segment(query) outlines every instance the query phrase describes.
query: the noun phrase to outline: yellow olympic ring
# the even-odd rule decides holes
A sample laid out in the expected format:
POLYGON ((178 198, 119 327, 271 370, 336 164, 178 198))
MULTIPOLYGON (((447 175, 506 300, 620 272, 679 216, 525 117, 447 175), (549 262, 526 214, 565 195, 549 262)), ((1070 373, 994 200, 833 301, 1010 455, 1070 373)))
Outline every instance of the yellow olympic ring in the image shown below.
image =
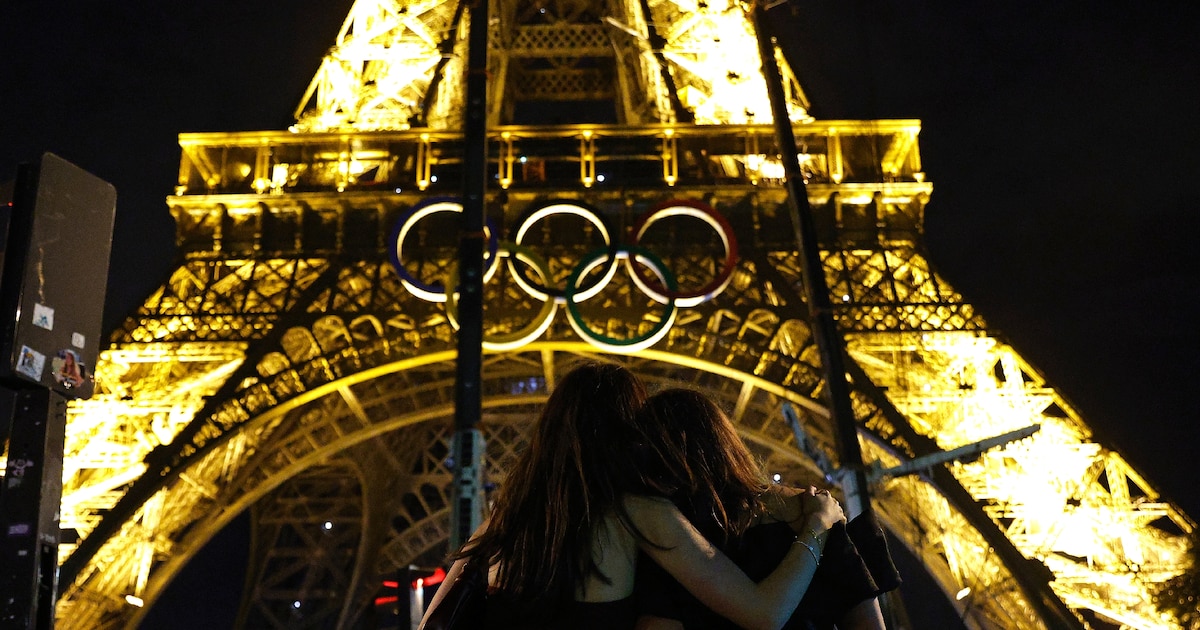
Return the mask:
MULTIPOLYGON (((496 351, 504 351, 518 348, 540 337, 551 324, 557 309, 556 300, 545 296, 541 310, 529 324, 518 330, 505 334, 484 336, 482 346, 486 349, 496 351)), ((548 282, 550 274, 546 261, 528 248, 508 241, 499 241, 497 255, 508 257, 510 266, 516 258, 529 266, 540 276, 542 282, 548 282)), ((454 328, 458 330, 458 269, 455 261, 448 270, 446 286, 456 288, 446 292, 446 309, 447 317, 454 328)))

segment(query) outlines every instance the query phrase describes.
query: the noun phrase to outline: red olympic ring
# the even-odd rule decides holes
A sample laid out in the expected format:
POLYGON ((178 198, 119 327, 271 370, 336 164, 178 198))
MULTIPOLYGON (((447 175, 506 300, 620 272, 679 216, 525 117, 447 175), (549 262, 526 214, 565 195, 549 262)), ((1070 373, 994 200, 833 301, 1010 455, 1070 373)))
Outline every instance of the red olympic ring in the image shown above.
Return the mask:
POLYGON ((632 277, 641 290, 659 302, 664 304, 672 298, 678 306, 685 308, 692 307, 708 300, 720 293, 729 285, 738 257, 738 248, 732 227, 725 218, 709 205, 692 200, 671 200, 658 204, 639 218, 632 231, 634 244, 638 245, 648 228, 660 218, 683 215, 701 219, 714 228, 722 239, 726 254, 721 271, 707 284, 693 291, 685 292, 667 289, 659 282, 649 279, 626 259, 632 277))

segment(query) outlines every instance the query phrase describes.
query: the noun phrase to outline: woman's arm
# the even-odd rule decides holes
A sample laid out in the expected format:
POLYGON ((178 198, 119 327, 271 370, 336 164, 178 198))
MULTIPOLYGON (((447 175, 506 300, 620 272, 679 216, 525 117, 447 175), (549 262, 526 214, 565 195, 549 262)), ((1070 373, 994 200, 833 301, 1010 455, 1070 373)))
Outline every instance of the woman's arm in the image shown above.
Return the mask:
POLYGON ((830 496, 820 495, 813 504, 815 508, 804 522, 804 532, 791 547, 776 570, 761 582, 755 584, 727 557, 706 540, 672 503, 662 498, 629 496, 624 503, 633 524, 650 542, 639 542, 641 549, 710 609, 745 628, 774 630, 782 626, 792 614, 806 591, 816 569, 825 531, 836 521, 842 518, 840 507, 830 496))
MULTIPOLYGON (((433 597, 426 607, 419 627, 424 628, 430 615, 438 606, 441 602, 449 588, 438 588, 433 597)), ((460 558, 453 563, 444 578, 442 584, 448 587, 461 575, 465 566, 467 559, 460 558)), ((401 596, 405 596, 403 589, 402 590, 401 596)))
MULTIPOLYGON (((462 574, 468 559, 466 558, 459 558, 452 563, 443 580, 442 584, 446 586, 453 584, 458 577, 462 574)), ((419 627, 423 628, 433 610, 439 605, 444 598, 448 588, 438 588, 434 595, 426 606, 421 622, 419 627)), ((486 530, 490 519, 486 519, 469 539, 467 545, 486 530)), ((489 569, 489 582, 491 572, 489 569)))

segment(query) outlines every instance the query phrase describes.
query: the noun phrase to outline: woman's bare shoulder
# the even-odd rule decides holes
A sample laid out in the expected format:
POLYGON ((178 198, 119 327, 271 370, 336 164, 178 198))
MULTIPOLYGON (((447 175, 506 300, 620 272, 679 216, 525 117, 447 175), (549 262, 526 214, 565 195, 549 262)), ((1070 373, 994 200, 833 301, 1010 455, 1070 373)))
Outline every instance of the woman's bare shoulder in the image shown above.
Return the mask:
POLYGON ((679 510, 669 499, 659 496, 628 494, 623 497, 623 505, 632 524, 643 537, 657 544, 671 545, 679 535, 681 524, 686 523, 686 519, 679 510))

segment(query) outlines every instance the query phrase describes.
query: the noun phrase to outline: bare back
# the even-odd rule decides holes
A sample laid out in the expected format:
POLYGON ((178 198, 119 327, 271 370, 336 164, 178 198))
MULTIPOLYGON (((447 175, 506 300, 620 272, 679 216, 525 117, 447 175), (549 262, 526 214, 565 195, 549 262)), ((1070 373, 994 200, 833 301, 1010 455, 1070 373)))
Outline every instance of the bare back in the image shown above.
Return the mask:
POLYGON ((614 514, 610 514, 601 521, 594 535, 592 545, 592 556, 602 574, 609 580, 607 584, 599 575, 591 574, 586 576, 576 597, 578 601, 594 602, 615 601, 631 596, 634 588, 635 565, 638 549, 635 539, 614 514))

